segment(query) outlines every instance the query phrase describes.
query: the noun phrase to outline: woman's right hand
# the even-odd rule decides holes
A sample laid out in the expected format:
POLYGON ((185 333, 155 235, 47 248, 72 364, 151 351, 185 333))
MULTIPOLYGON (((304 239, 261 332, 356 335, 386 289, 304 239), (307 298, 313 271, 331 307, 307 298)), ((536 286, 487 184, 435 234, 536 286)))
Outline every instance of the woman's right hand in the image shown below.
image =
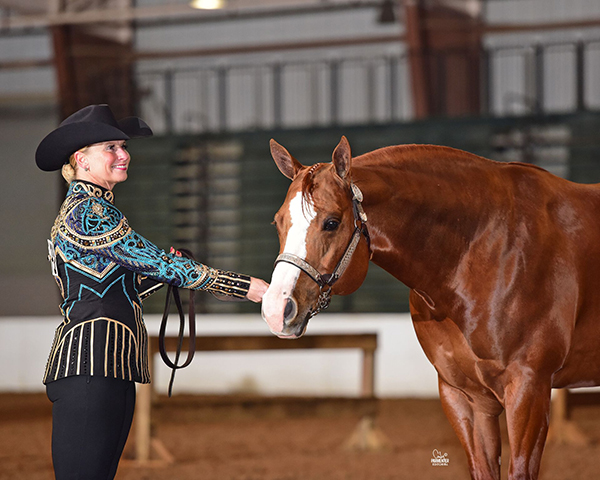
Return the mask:
POLYGON ((249 300, 256 303, 260 303, 269 286, 269 284, 263 280, 255 277, 251 277, 250 287, 246 296, 249 300))

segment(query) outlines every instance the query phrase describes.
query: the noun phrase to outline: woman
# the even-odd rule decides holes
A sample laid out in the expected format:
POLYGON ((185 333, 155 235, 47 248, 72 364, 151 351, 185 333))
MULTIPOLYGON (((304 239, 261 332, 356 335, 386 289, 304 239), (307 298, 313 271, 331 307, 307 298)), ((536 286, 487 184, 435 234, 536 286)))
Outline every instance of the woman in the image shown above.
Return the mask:
POLYGON ((114 479, 132 421, 135 401, 135 382, 150 383, 148 364, 148 339, 142 316, 142 299, 164 283, 191 289, 206 290, 219 296, 225 295, 260 302, 268 285, 262 280, 231 272, 222 271, 162 250, 131 229, 126 219, 113 204, 113 186, 126 180, 130 159, 125 142, 131 138, 152 136, 152 130, 138 117, 129 117, 117 122, 108 105, 92 105, 75 112, 43 139, 36 151, 36 164, 44 171, 61 170, 69 185, 68 193, 52 229, 49 250, 53 274, 64 299, 60 307, 65 319, 57 329, 44 376, 48 397, 53 403, 52 455, 56 479, 114 479))

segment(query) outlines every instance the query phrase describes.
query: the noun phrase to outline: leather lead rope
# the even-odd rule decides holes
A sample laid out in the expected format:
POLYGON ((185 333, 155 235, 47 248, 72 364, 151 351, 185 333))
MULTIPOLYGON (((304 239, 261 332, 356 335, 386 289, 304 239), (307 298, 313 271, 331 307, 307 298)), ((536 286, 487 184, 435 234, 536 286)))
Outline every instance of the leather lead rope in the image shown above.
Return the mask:
MULTIPOLYGON (((186 361, 179 365, 179 361, 183 344, 185 325, 185 317, 178 288, 169 284, 167 292, 164 311, 162 317, 158 340, 159 346, 159 352, 163 361, 168 367, 172 369, 168 390, 168 396, 171 397, 176 370, 187 367, 193 359, 196 348, 195 302, 195 290, 190 290, 188 317, 188 349, 186 361), (171 297, 174 301, 179 315, 179 322, 178 343, 174 362, 172 362, 167 353, 165 346, 165 336, 171 304, 171 297)), ((193 254, 189 250, 181 249, 181 253, 186 257, 194 260, 193 254)))

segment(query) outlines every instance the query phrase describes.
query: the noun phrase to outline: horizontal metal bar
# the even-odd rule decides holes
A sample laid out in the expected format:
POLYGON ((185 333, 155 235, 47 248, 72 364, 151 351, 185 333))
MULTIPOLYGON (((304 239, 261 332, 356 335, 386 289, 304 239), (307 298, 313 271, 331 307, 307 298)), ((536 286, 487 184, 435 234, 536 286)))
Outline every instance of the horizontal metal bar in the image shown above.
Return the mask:
POLYGON ((325 48, 395 42, 400 42, 404 40, 404 35, 382 35, 376 36, 323 39, 301 42, 281 42, 265 44, 243 45, 210 48, 194 49, 174 51, 140 51, 133 53, 133 59, 140 60, 148 60, 168 57, 173 58, 228 55, 237 54, 287 50, 325 48))
POLYGON ((52 67, 54 63, 51 59, 41 59, 37 60, 10 60, 0 61, 0 70, 5 69, 20 69, 37 68, 52 67))

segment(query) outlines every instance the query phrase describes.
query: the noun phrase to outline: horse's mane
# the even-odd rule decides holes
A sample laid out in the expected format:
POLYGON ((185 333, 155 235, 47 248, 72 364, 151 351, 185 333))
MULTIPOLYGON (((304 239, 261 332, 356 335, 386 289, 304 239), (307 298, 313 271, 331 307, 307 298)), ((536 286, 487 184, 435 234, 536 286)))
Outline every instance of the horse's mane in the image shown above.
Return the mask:
MULTIPOLYGON (((511 166, 532 169, 548 173, 544 169, 535 165, 516 162, 502 162, 488 159, 484 157, 451 147, 433 145, 408 144, 383 147, 358 156, 352 159, 353 166, 372 170, 376 168, 405 169, 417 172, 428 173, 435 173, 439 175, 446 176, 448 172, 469 169, 482 169, 511 166)), ((327 168, 334 169, 331 163, 318 163, 309 167, 302 180, 302 188, 303 206, 312 200, 317 174, 327 168)), ((336 175, 332 175, 334 179, 340 186, 344 186, 344 181, 336 175)))
POLYGON ((453 167, 458 164, 467 166, 484 165, 516 165, 539 170, 544 171, 544 169, 536 165, 517 162, 502 162, 490 159, 465 151, 451 147, 425 144, 406 144, 384 147, 358 156, 353 159, 365 166, 375 161, 380 165, 395 166, 399 166, 398 161, 399 157, 406 161, 416 164, 424 165, 423 160, 427 160, 427 164, 431 164, 442 165, 451 160, 453 167))

